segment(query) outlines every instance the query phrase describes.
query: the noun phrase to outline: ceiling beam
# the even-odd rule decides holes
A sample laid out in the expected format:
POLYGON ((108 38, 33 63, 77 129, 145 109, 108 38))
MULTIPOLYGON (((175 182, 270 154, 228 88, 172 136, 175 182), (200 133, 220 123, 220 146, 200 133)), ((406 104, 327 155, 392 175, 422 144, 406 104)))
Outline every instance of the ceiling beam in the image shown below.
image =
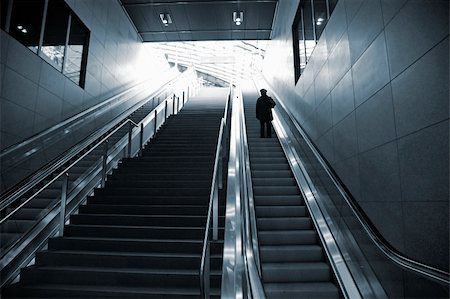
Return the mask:
POLYGON ((133 3, 127 2, 123 3, 123 6, 128 7, 150 6, 173 5, 178 5, 201 4, 238 4, 247 2, 248 3, 276 3, 279 1, 277 0, 221 0, 213 1, 215 0, 207 1, 203 1, 199 0, 197 1, 193 0, 195 1, 182 1, 164 2, 160 2, 154 1, 142 3, 143 2, 131 2, 133 3))
POLYGON ((271 29, 228 29, 220 30, 222 29, 219 29, 215 30, 190 30, 170 31, 138 31, 139 34, 158 34, 175 33, 179 33, 183 34, 190 33, 221 33, 225 32, 246 33, 250 31, 251 32, 259 32, 264 33, 271 32, 271 29))

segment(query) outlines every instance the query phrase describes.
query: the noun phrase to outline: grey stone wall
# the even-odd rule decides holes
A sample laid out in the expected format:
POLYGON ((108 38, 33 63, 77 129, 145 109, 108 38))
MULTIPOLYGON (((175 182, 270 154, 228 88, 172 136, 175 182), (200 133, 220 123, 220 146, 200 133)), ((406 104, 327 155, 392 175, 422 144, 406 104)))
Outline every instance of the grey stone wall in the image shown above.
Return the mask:
POLYGON ((280 1, 273 36, 265 60, 264 73, 289 108, 379 230, 392 245, 405 254, 422 262, 447 270, 449 266, 449 34, 449 1, 442 0, 340 0, 337 5, 299 81, 295 85, 291 27, 299 1, 280 1))
MULTIPOLYGON (((155 77, 169 68, 167 61, 150 50, 140 40, 137 33, 117 0, 65 0, 90 31, 89 52, 87 60, 87 68, 85 88, 81 88, 37 55, 29 50, 5 32, 0 30, 1 45, 0 78, 1 82, 0 105, 0 149, 2 150, 46 129, 103 101, 116 92, 145 77, 155 77)), ((22 165, 15 170, 15 175, 21 177, 35 170, 39 165, 61 153, 64 147, 48 153, 44 153, 29 163, 22 165)), ((85 128, 84 137, 122 111, 127 105, 123 105, 85 128)), ((66 148, 73 145, 74 138, 67 138, 66 148)), ((2 178, 2 182, 9 179, 14 181, 12 177, 2 178)), ((2 187, 11 185, 5 183, 2 187)), ((84 136, 77 136, 78 140, 84 136)))

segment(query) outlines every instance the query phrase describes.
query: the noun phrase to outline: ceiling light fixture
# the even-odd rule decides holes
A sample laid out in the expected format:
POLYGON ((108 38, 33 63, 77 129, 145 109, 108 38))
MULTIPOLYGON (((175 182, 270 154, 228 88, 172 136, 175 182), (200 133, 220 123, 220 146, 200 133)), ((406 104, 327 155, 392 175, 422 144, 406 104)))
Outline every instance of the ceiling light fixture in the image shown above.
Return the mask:
POLYGON ((323 18, 319 17, 317 20, 316 25, 318 26, 322 25, 322 24, 324 20, 323 18))
POLYGON ((233 14, 233 21, 237 26, 241 25, 241 24, 243 21, 243 13, 241 10, 240 12, 234 11, 233 14))
POLYGON ((167 27, 170 24, 172 24, 172 20, 170 14, 166 13, 160 13, 159 15, 162 23, 167 27))

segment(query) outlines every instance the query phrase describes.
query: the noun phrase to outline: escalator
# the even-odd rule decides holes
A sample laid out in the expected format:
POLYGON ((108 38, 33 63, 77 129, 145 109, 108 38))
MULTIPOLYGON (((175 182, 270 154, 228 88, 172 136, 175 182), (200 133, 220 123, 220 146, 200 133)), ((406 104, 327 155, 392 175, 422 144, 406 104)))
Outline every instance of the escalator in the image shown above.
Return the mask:
MULTIPOLYGON (((49 239, 48 249, 37 254, 35 265, 22 269, 20 282, 10 287, 7 295, 13 297, 106 298, 196 298, 200 297, 199 280, 199 270, 203 244, 217 139, 225 104, 226 90, 220 89, 215 92, 211 90, 190 101, 179 114, 170 117, 154 138, 144 149, 140 157, 124 159, 108 178, 105 188, 96 189, 93 196, 88 197, 87 204, 80 207, 79 214, 72 215, 62 237, 49 239)), ((219 295, 221 276, 224 208, 222 203, 219 207, 219 240, 211 244, 211 269, 210 280, 212 297, 219 295)), ((224 194, 219 194, 223 203, 224 194)))
POLYGON ((282 148, 276 136, 271 138, 260 138, 260 125, 256 117, 256 99, 260 96, 252 89, 243 90, 244 109, 249 150, 250 164, 256 215, 256 220, 259 244, 259 252, 261 264, 263 285, 267 298, 338 298, 342 297, 331 267, 328 262, 326 255, 305 204, 304 199, 299 189, 282 148))
MULTIPOLYGON (((0 240, 0 257, 17 241, 26 233, 41 219, 50 211, 52 205, 59 201, 61 194, 62 179, 58 179, 36 197, 30 202, 26 204, 6 222, 0 224, 1 239, 0 240)), ((69 171, 69 183, 68 187, 69 191, 73 189, 81 183, 87 174, 89 169, 97 163, 101 163, 101 159, 104 152, 103 148, 99 147, 94 150, 69 171)), ((159 99, 153 98, 146 103, 128 117, 137 124, 152 111, 159 103, 159 99)), ((115 144, 128 133, 128 127, 124 126, 109 138, 110 144, 115 144)), ((19 200, 18 205, 28 199, 25 197, 19 200)), ((12 211, 14 207, 5 209, 6 214, 12 211)), ((32 193, 36 192, 39 188, 39 186, 31 190, 32 193)))

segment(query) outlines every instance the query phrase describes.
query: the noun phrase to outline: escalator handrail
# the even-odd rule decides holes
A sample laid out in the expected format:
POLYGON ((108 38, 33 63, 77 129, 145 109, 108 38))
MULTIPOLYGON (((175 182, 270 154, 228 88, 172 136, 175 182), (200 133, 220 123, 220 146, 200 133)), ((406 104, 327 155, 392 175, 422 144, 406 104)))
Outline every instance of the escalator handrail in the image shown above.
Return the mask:
POLYGON ((89 108, 61 122, 41 132, 36 134, 21 142, 17 144, 11 146, 5 149, 0 152, 0 158, 1 158, 39 139, 46 135, 63 127, 68 124, 78 120, 95 111, 100 109, 120 97, 134 90, 143 85, 148 84, 148 78, 137 83, 132 85, 126 89, 110 97, 104 101, 89 108))
POLYGON ((242 222, 243 228, 243 243, 244 247, 243 251, 244 257, 245 272, 248 277, 248 286, 253 298, 258 298, 262 299, 266 298, 262 281, 262 273, 260 261, 259 248, 256 225, 256 217, 252 183, 248 145, 242 92, 239 87, 239 105, 240 141, 240 156, 243 161, 242 169, 243 171, 240 183, 244 186, 241 198, 243 210, 244 221, 242 222))
MULTIPOLYGON (((260 277, 262 274, 261 269, 259 249, 258 243, 259 244, 257 231, 256 224, 256 216, 254 198, 252 183, 252 179, 250 161, 250 156, 248 146, 247 132, 245 120, 244 108, 242 104, 240 111, 241 127, 241 142, 242 155, 244 162, 244 183, 246 195, 244 200, 248 205, 245 216, 248 221, 246 224, 246 229, 248 229, 247 236, 252 240, 247 240, 248 244, 252 247, 252 252, 254 256, 259 275, 260 277)), ((242 93, 240 90, 241 101, 243 102, 242 93)))
POLYGON ((114 134, 123 127, 128 124, 132 125, 137 128, 139 125, 130 119, 128 119, 96 143, 88 150, 68 166, 66 167, 56 175, 43 186, 36 191, 30 196, 25 201, 15 208, 5 216, 0 219, 0 225, 5 222, 25 205, 35 198, 38 194, 44 190, 56 181, 62 176, 68 172, 76 165, 83 159, 99 146, 107 140, 114 134))
MULTIPOLYGON (((4 209, 34 187, 49 175, 58 169, 83 150, 93 143, 105 133, 103 132, 98 133, 91 134, 86 140, 81 142, 76 146, 70 149, 65 153, 43 166, 32 175, 29 178, 25 183, 17 185, 9 190, 0 197, 0 211, 4 209)), ((165 89, 168 85, 169 86, 175 81, 183 78, 186 74, 186 72, 165 83, 162 87, 155 90, 156 95, 165 89)), ((166 102, 164 101, 160 103, 166 102)))
MULTIPOLYGON (((303 129, 283 102, 279 100, 277 101, 288 116, 298 132, 299 132, 321 165, 327 173, 357 220, 376 247, 390 260, 401 267, 416 273, 429 279, 437 282, 441 284, 450 285, 450 274, 447 272, 442 270, 420 262, 406 256, 397 250, 388 242, 384 238, 357 204, 355 199, 345 190, 340 181, 331 169, 303 129)), ((272 94, 275 95, 276 99, 280 99, 277 93, 272 87, 265 77, 263 76, 266 85, 270 87, 272 94)))
POLYGON ((251 177, 247 176, 249 163, 248 150, 247 155, 244 147, 248 146, 244 137, 246 133, 242 93, 240 88, 236 86, 236 92, 233 93, 233 104, 231 121, 230 152, 230 156, 228 166, 228 181, 226 211, 224 246, 224 252, 222 272, 222 281, 221 298, 229 299, 234 298, 251 298, 266 299, 265 295, 259 267, 259 254, 255 254, 255 247, 252 243, 253 239, 252 234, 253 229, 251 223, 255 222, 250 220, 250 204, 248 200, 249 192, 252 188, 251 182, 246 181, 251 177))

